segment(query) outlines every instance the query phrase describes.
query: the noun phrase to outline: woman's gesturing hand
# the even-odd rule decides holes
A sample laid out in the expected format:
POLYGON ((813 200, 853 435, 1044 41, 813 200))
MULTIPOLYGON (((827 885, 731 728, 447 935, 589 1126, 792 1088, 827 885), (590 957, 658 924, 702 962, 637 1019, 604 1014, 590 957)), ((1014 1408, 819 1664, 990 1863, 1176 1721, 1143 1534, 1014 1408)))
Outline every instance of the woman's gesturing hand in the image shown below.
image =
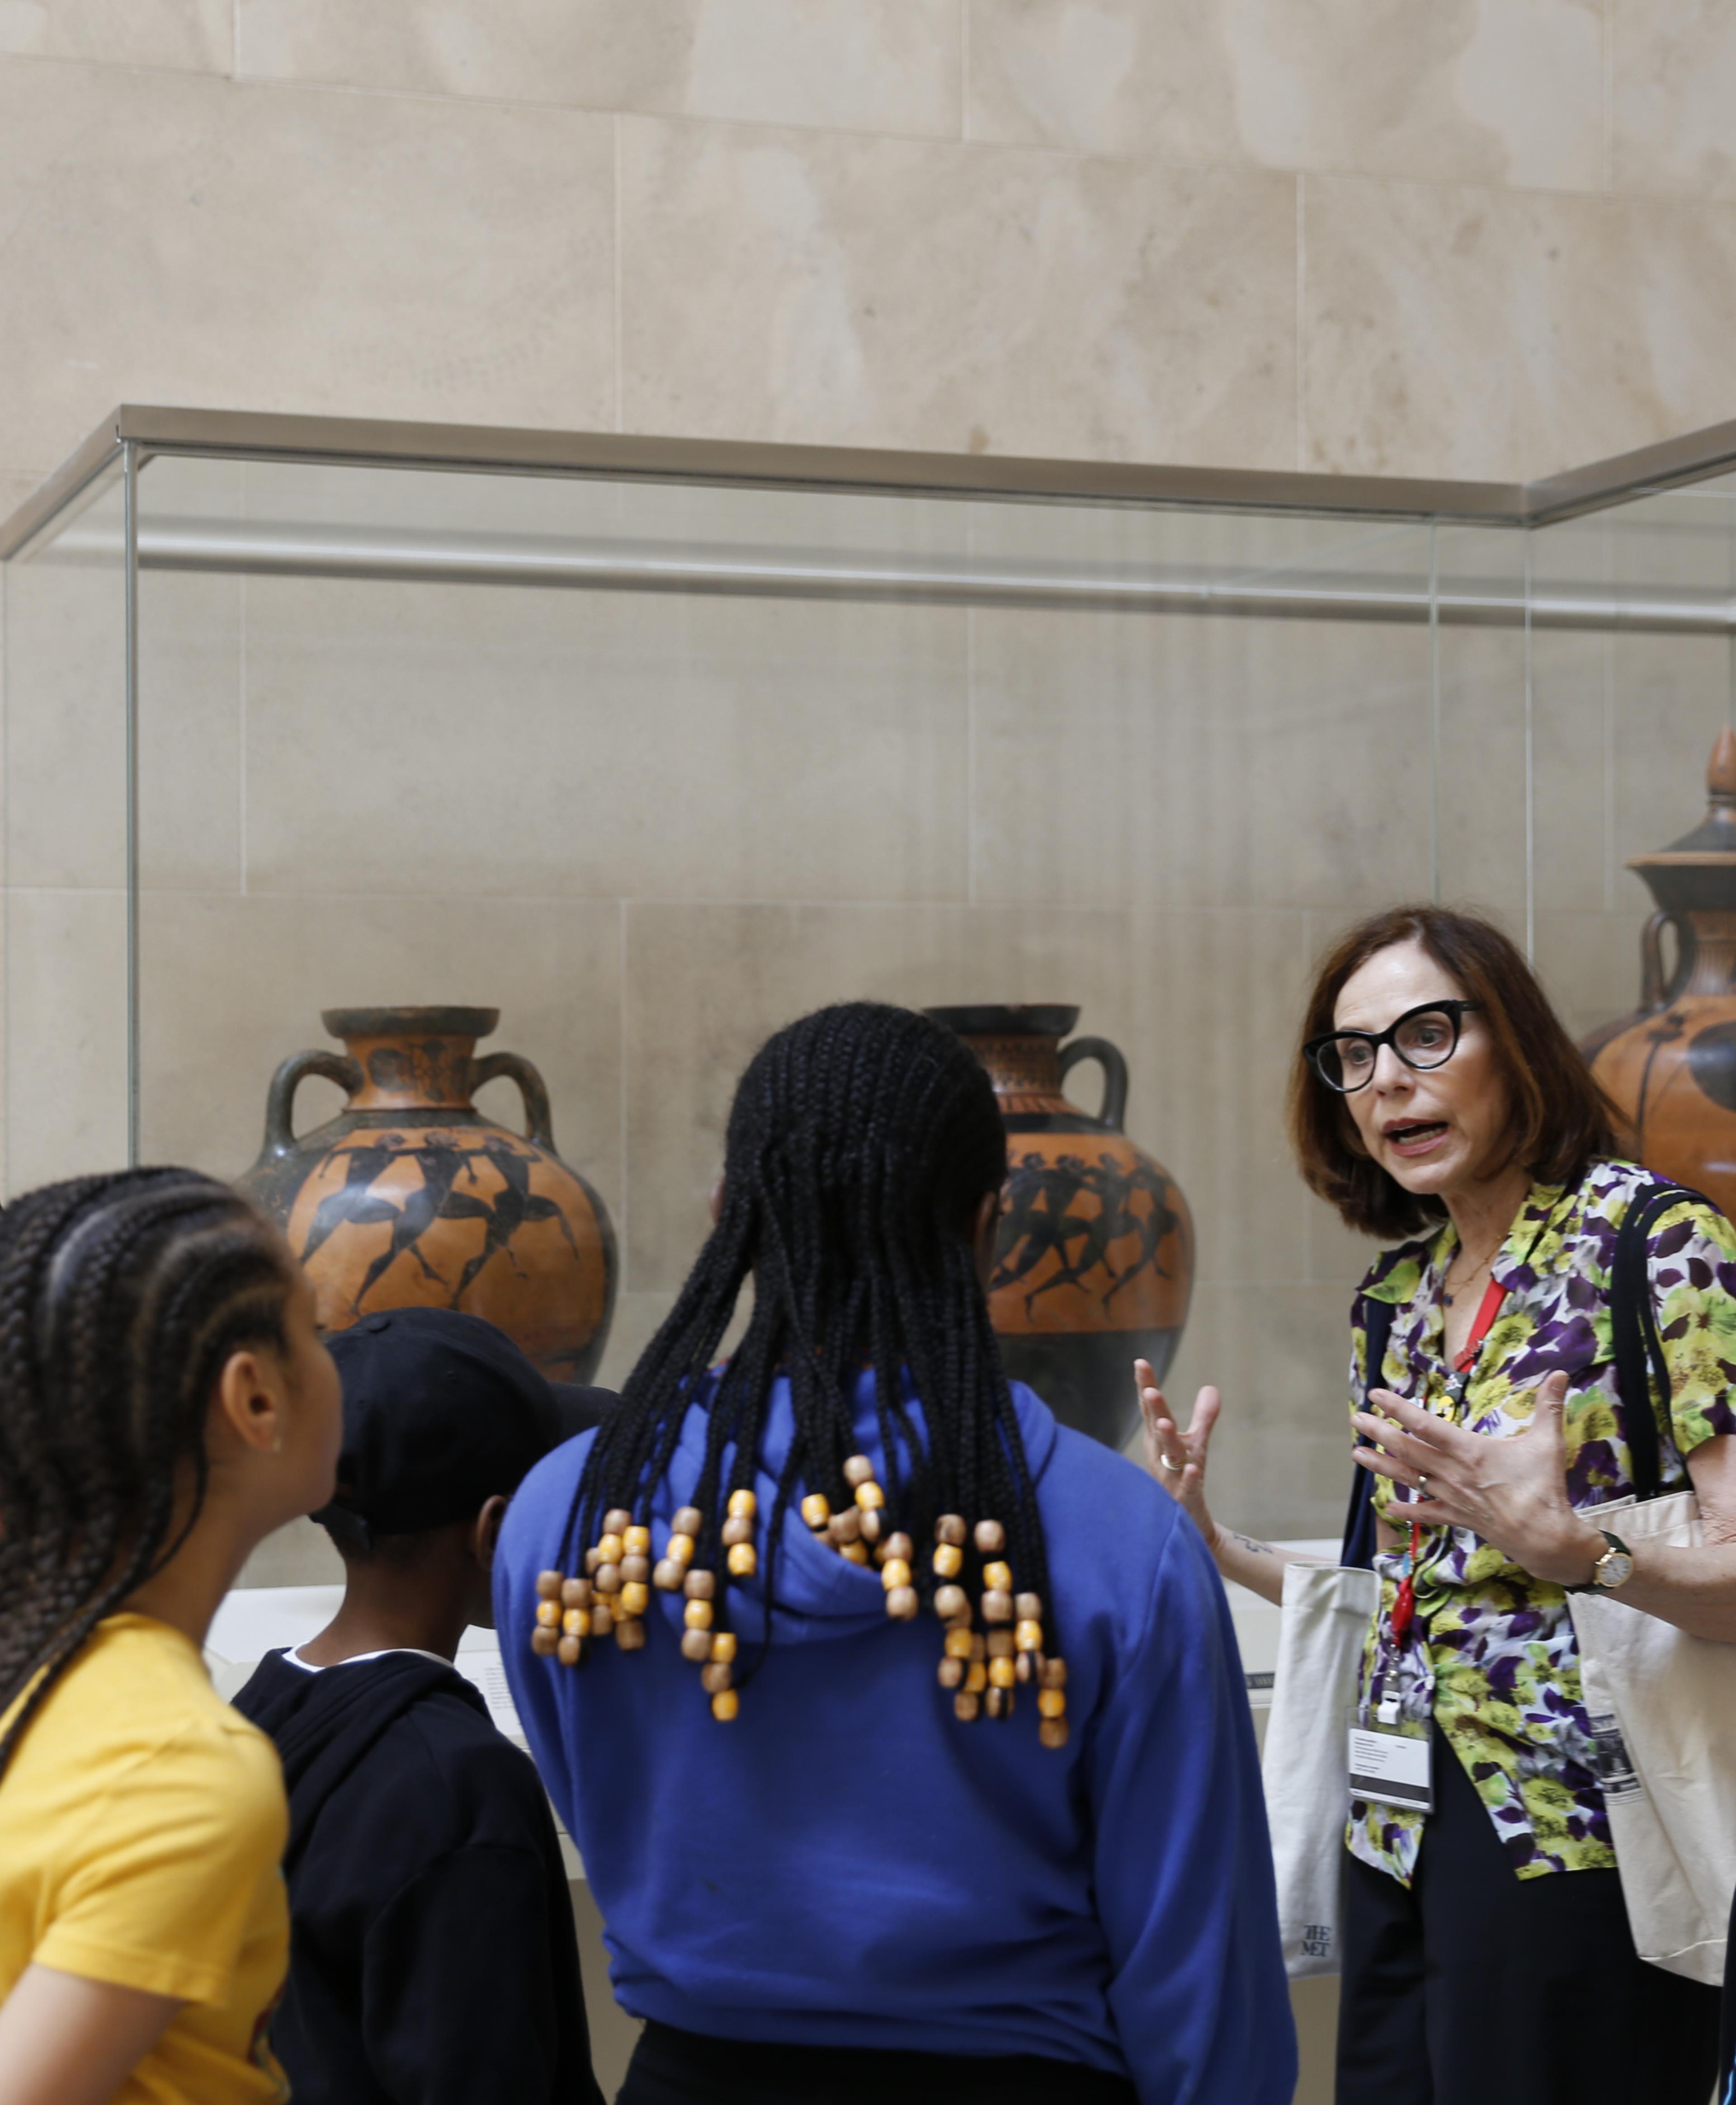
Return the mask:
POLYGON ((1148 1466, 1163 1487, 1189 1515, 1207 1544, 1216 1553, 1219 1532, 1205 1501, 1205 1482, 1210 1440, 1222 1405, 1217 1388, 1206 1386, 1198 1392, 1190 1425, 1184 1434, 1175 1424, 1150 1363, 1142 1359, 1134 1361, 1148 1466))
POLYGON ((1536 1392, 1532 1423, 1523 1433, 1495 1439, 1452 1424, 1383 1389, 1370 1392, 1380 1410, 1358 1413, 1353 1423, 1380 1445, 1355 1449, 1357 1463, 1423 1494, 1422 1502, 1394 1506, 1388 1517, 1396 1524, 1414 1517, 1426 1526, 1446 1523, 1470 1529, 1535 1577, 1562 1585, 1586 1584, 1604 1545, 1600 1532, 1574 1509, 1568 1497, 1562 1412, 1569 1378, 1560 1371, 1548 1376, 1536 1392))

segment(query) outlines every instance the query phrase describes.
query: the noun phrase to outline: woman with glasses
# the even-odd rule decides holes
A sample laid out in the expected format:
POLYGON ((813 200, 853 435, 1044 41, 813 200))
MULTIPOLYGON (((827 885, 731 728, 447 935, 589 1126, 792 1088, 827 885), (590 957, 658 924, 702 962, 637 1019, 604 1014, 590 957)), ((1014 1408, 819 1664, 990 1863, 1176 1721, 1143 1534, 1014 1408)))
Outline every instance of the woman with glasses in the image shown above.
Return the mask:
MULTIPOLYGON (((1707 1538, 1702 1549, 1627 1544, 1597 1525, 1598 1507, 1634 1491, 1628 1410, 1616 1379, 1608 1299, 1620 1225, 1658 1181, 1615 1152, 1608 1106, 1524 959, 1500 930, 1477 917, 1424 905, 1384 912, 1349 931, 1324 961, 1309 1002, 1291 1088, 1290 1131, 1304 1178, 1353 1229, 1391 1244, 1363 1279, 1352 1315, 1351 1419, 1373 1493, 1380 1605, 1365 1647, 1358 1723, 1383 1733, 1382 1754, 1417 1768, 1424 1811, 1370 1794, 1349 1800, 1337 2105, 1705 2104, 1716 2062, 1716 1994, 1638 1960, 1628 1928, 1582 1691, 1568 1592, 1595 1585, 1701 1638, 1736 1642, 1736 1231, 1707 1200, 1663 1204, 1645 1232, 1644 1272, 1671 1388, 1657 1437, 1662 1489, 1696 1490, 1707 1538)), ((1140 1363, 1148 1446, 1155 1473, 1200 1526, 1224 1575, 1279 1602, 1288 1553, 1215 1523, 1205 1499, 1209 1446, 1220 1399, 1204 1388, 1184 1433, 1140 1363)))

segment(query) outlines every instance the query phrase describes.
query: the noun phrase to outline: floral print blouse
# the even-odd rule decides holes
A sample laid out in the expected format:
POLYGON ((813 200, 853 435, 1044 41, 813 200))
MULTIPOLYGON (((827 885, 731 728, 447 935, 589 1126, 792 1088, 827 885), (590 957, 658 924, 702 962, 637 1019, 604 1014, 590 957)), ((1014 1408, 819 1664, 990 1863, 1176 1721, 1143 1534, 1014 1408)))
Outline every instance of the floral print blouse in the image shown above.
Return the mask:
MULTIPOLYGON (((1560 1587, 1532 1578, 1470 1529, 1425 1526, 1416 1579, 1416 1620, 1407 1643, 1395 1650, 1384 1635, 1408 1548, 1377 1555, 1383 1602, 1363 1658, 1363 1701, 1397 1693, 1406 1716, 1434 1718, 1478 1790, 1519 1877, 1613 1866, 1616 1861, 1595 1770, 1568 1598, 1560 1587)), ((1564 1419, 1570 1497, 1586 1509, 1632 1493, 1624 1401, 1617 1392, 1607 1296, 1617 1231, 1631 1197, 1653 1179, 1630 1162, 1598 1160, 1576 1187, 1534 1184, 1492 1270, 1506 1294, 1473 1369, 1461 1409, 1452 1410, 1443 1339, 1443 1280, 1458 1244, 1452 1226, 1383 1254, 1364 1280, 1362 1294, 1396 1304, 1380 1385, 1492 1437, 1512 1437, 1529 1425, 1534 1390, 1552 1370, 1570 1372, 1564 1419)), ((1711 1437, 1736 1432, 1736 1229, 1707 1201, 1686 1201, 1662 1213, 1649 1231, 1649 1273, 1660 1337, 1672 1379, 1669 1436, 1659 1441, 1662 1489, 1688 1488, 1684 1457, 1711 1437)), ((1353 1855, 1409 1884, 1421 1840, 1422 1816, 1382 1804, 1353 1801, 1347 1839, 1353 1855)), ((1385 1477, 1377 1478, 1376 1511, 1408 1533, 1416 1509, 1385 1477)), ((1352 1410, 1361 1409, 1366 1343, 1359 1299, 1353 1324, 1352 1410)))

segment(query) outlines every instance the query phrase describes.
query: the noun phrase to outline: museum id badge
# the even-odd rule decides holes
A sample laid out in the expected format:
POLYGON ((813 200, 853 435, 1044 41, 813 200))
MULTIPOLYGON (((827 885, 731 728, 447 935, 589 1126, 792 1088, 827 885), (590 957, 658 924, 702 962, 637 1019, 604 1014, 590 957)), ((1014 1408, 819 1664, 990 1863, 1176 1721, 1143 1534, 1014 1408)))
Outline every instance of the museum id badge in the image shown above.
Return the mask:
POLYGON ((1428 1721, 1363 1721, 1353 1713, 1348 1728, 1348 1781, 1352 1798, 1373 1801, 1424 1815, 1434 1812, 1431 1767, 1432 1736, 1428 1721))

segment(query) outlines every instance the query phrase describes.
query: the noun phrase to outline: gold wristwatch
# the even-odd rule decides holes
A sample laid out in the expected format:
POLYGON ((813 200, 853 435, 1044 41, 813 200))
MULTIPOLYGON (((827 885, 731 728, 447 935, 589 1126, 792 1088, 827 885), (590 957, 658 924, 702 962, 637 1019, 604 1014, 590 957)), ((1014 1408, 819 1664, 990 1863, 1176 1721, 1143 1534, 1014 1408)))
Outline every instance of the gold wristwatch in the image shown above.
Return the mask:
POLYGON ((1633 1575, 1634 1562, 1631 1552, 1618 1536, 1607 1530, 1600 1530, 1608 1547, 1595 1562, 1591 1581, 1564 1589, 1570 1592, 1587 1593, 1598 1590, 1613 1592, 1625 1585, 1633 1575))

